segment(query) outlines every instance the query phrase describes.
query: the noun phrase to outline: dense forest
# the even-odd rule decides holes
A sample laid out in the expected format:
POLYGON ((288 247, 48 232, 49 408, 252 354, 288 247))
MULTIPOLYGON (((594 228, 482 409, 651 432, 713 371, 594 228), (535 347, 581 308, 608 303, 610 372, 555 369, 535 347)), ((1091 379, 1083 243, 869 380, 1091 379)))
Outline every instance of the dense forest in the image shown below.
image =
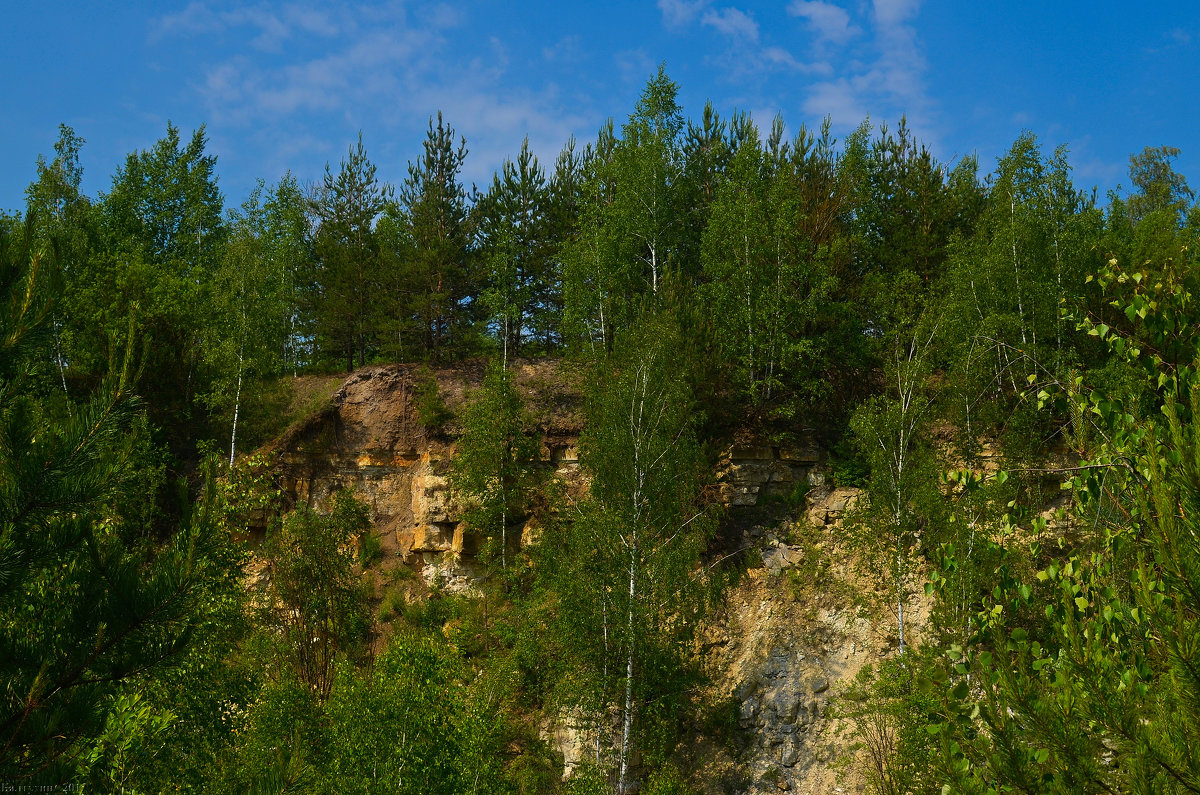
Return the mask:
MULTIPOLYGON (((1067 148, 1048 151, 1027 132, 994 164, 938 162, 904 125, 864 124, 839 140, 827 124, 789 134, 781 118, 762 130, 746 114, 685 116, 674 84, 660 68, 629 115, 543 165, 525 145, 484 187, 460 181, 469 145, 439 113, 404 175, 377 175, 361 136, 312 186, 287 175, 227 209, 203 127, 188 136, 177 128, 116 166, 107 193, 81 194, 81 133, 64 125, 51 153, 37 158, 23 211, 0 216, 0 781, 114 792, 676 793, 711 790, 678 755, 699 728, 736 748, 740 729, 703 685, 697 632, 747 566, 729 539, 739 517, 712 496, 716 458, 736 438, 819 445, 830 480, 864 494, 844 526, 847 549, 870 568, 887 597, 870 609, 896 641, 894 653, 840 695, 851 763, 872 793, 1200 792, 1200 362, 1200 206, 1166 145, 1131 155, 1128 188, 1103 198, 1074 184, 1067 148), (319 405, 296 408, 293 386, 308 377, 398 361, 433 368, 485 361, 488 375, 457 415, 452 476, 489 575, 474 593, 377 605, 362 583, 378 554, 365 505, 347 490, 322 513, 284 499, 262 446, 319 405), (515 361, 560 358, 582 373, 584 496, 570 500, 540 458, 538 438, 510 375, 515 361), (540 726, 564 712, 595 725, 595 753, 567 779, 540 726), (908 610, 918 598, 929 606, 927 626, 913 639, 908 610), (245 587, 251 561, 271 570, 265 592, 245 587), (536 543, 518 542, 528 516, 543 527, 536 543)), ((430 435, 450 420, 431 374, 420 404, 430 435)))

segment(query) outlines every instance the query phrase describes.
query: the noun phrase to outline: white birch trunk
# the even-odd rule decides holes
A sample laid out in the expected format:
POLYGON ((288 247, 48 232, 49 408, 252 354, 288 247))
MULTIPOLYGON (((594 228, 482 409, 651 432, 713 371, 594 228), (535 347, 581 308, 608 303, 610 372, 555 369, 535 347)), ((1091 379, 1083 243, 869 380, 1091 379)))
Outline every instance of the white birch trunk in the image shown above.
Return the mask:
POLYGON ((235 402, 232 425, 229 466, 232 468, 235 460, 236 444, 236 436, 238 424, 240 408, 240 396, 242 388, 244 367, 244 347, 239 345, 238 374, 235 392, 235 402))
POLYGON ((634 602, 636 594, 636 540, 634 550, 631 550, 629 574, 629 599, 627 625, 628 636, 627 641, 626 676, 625 686, 623 723, 619 762, 618 795, 627 794, 629 752, 633 714, 633 687, 634 665, 633 639, 634 619, 634 602))

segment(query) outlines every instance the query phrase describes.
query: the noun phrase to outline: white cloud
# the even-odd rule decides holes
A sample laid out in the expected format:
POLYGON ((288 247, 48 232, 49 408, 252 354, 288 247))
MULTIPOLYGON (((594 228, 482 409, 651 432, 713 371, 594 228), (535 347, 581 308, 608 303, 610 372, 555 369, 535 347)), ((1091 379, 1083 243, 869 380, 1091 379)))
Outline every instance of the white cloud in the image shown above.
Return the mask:
POLYGON ((789 51, 779 46, 767 46, 758 51, 757 58, 759 65, 766 68, 777 67, 806 74, 829 74, 832 70, 832 66, 826 62, 805 63, 799 60, 789 51))
POLYGON ((624 81, 641 84, 653 76, 657 66, 656 62, 641 48, 633 50, 626 50, 618 52, 614 55, 614 62, 624 81))
POLYGON ((851 22, 848 12, 839 6, 822 0, 794 0, 788 7, 788 14, 806 19, 821 40, 841 45, 862 34, 862 29, 851 22))
POLYGON ((874 15, 878 24, 884 28, 888 28, 903 24, 916 14, 920 5, 920 0, 873 0, 874 15))
POLYGON ((827 116, 843 127, 852 127, 868 116, 868 109, 864 101, 868 80, 863 76, 840 78, 815 84, 812 88, 802 107, 808 116, 823 118, 827 116))
POLYGON ((222 19, 204 3, 194 0, 178 13, 166 15, 151 26, 151 38, 156 39, 172 35, 197 35, 219 31, 223 26, 222 19))
POLYGON ((583 59, 582 40, 579 35, 569 35, 560 39, 552 45, 543 48, 542 52, 543 58, 547 61, 561 63, 578 63, 583 59))
POLYGON ((749 15, 736 8, 725 8, 723 9, 706 11, 701 18, 702 24, 713 28, 722 34, 733 39, 752 42, 757 42, 759 35, 758 23, 749 15))
MULTIPOLYGON (((265 4, 221 10, 216 10, 200 0, 193 0, 183 11, 163 17, 151 26, 150 39, 156 41, 172 36, 194 37, 242 28, 257 30, 257 34, 252 36, 251 43, 256 49, 272 52, 280 51, 284 42, 298 33, 330 37, 346 32, 347 26, 322 10, 294 3, 273 8, 265 4)), ((343 15, 345 20, 353 19, 343 15)))
MULTIPOLYGON (((846 55, 832 64, 835 76, 811 86, 804 104, 805 112, 815 116, 829 115, 837 126, 843 129, 854 127, 869 115, 881 120, 893 121, 903 114, 917 137, 936 149, 937 141, 936 105, 929 96, 926 82, 927 62, 915 25, 920 6, 919 0, 874 0, 868 21, 869 29, 846 55)), ((811 10, 818 4, 817 0, 807 3, 798 0, 788 9, 799 16, 803 6, 811 10)), ((836 33, 842 30, 839 14, 831 13, 828 29, 836 33)), ((853 27, 848 15, 845 24, 853 27)))
POLYGON ((688 24, 696 19, 699 14, 708 4, 709 0, 658 0, 657 6, 662 13, 664 22, 668 27, 680 27, 688 24))
MULTIPOLYGON (((345 152, 347 130, 366 129, 372 158, 386 179, 402 180, 405 161, 418 157, 427 119, 439 111, 467 140, 469 154, 464 167, 463 181, 485 184, 504 158, 514 156, 525 137, 548 168, 571 133, 595 129, 598 120, 568 109, 553 81, 526 88, 512 87, 509 59, 517 57, 500 38, 485 36, 472 58, 453 48, 452 29, 464 23, 460 13, 446 5, 412 9, 390 2, 350 7, 263 3, 226 12, 196 1, 181 12, 159 20, 151 34, 157 38, 227 39, 227 44, 192 87, 213 127, 226 138, 252 142, 265 153, 255 169, 294 170, 303 180, 318 158, 336 162, 345 152), (239 39, 278 54, 264 60, 235 46, 239 39)), ((640 83, 653 72, 653 64, 644 53, 634 51, 623 58, 640 83)), ((579 48, 569 37, 553 49, 556 56, 568 57, 579 48)))

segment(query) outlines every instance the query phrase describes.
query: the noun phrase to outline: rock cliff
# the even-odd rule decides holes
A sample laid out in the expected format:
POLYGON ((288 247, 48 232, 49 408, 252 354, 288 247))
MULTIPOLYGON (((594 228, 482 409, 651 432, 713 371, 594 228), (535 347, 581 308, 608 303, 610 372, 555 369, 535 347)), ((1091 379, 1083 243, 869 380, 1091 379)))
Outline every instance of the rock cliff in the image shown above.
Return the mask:
MULTIPOLYGON (((736 549, 746 570, 704 632, 700 653, 714 687, 713 700, 730 704, 745 742, 737 749, 719 748, 697 735, 690 762, 712 792, 854 792, 862 789, 853 773, 839 777, 834 763, 845 756, 846 744, 828 710, 839 691, 864 666, 894 652, 894 630, 886 615, 863 610, 860 595, 874 586, 861 580, 839 534, 842 517, 857 501, 858 490, 828 486, 818 447, 739 444, 726 449, 715 472, 716 487, 731 516, 725 544, 736 549)), ((292 429, 275 444, 283 485, 291 500, 321 509, 333 491, 351 486, 367 504, 384 553, 383 567, 408 566, 432 585, 467 593, 480 573, 472 563, 476 542, 465 530, 446 479, 457 430, 453 422, 438 430, 420 424, 416 405, 419 371, 413 366, 395 365, 361 369, 348 377, 325 410, 292 429)), ((542 360, 515 365, 516 383, 543 441, 542 457, 577 494, 584 488, 576 447, 583 420, 578 375, 559 361, 542 360)), ((483 365, 461 365, 435 372, 441 397, 452 413, 483 380, 483 365)), ((564 718, 547 726, 545 735, 563 755, 567 772, 593 744, 564 718)), ((919 634, 924 610, 914 603, 912 627, 919 634)))

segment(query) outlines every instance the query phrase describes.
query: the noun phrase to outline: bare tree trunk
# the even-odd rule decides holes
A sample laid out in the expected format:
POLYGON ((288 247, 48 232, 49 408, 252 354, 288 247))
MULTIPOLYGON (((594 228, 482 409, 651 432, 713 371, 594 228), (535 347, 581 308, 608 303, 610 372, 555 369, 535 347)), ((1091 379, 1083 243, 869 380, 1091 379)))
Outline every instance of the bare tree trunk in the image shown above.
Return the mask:
POLYGON ((1026 334, 1026 324, 1019 275, 1017 244, 1015 229, 1015 195, 1010 195, 1010 227, 1012 258, 1021 330, 1022 345, 1028 344, 1026 334))
POLYGON ((507 554, 507 521, 506 490, 502 486, 501 491, 501 529, 502 547, 501 551, 502 563, 502 569, 507 570, 506 556, 507 554))
MULTIPOLYGON (((61 348, 61 344, 59 330, 59 323, 55 316, 52 321, 52 327, 54 331, 54 337, 56 361, 59 370, 62 387, 65 397, 69 398, 69 394, 65 377, 65 368, 61 348)), ((70 412, 69 401, 66 409, 70 412)))
POLYGON ((651 244, 651 259, 652 281, 652 294, 657 296, 658 269, 656 245, 651 244))
MULTIPOLYGON (((607 613, 607 599, 602 592, 601 598, 602 604, 602 614, 604 649, 604 654, 602 664, 602 681, 607 683, 608 675, 609 645, 609 633, 607 613)), ((597 727, 595 749, 597 767, 601 764, 601 741, 602 733, 601 728, 604 722, 602 717, 597 727)))
POLYGON ((239 345, 239 360, 237 384, 235 391, 235 402, 232 425, 231 435, 230 458, 229 462, 231 469, 234 463, 236 446, 236 438, 240 409, 240 396, 242 388, 244 367, 243 348, 239 345))
POLYGON ((903 656, 905 651, 903 580, 902 551, 899 544, 897 546, 897 604, 898 626, 899 650, 900 655, 903 656))
POLYGON ((630 557, 629 578, 629 600, 627 624, 627 654, 622 737, 619 762, 618 795, 626 795, 628 786, 628 767, 633 715, 633 688, 634 666, 633 638, 634 620, 634 602, 636 595, 636 541, 630 557))

